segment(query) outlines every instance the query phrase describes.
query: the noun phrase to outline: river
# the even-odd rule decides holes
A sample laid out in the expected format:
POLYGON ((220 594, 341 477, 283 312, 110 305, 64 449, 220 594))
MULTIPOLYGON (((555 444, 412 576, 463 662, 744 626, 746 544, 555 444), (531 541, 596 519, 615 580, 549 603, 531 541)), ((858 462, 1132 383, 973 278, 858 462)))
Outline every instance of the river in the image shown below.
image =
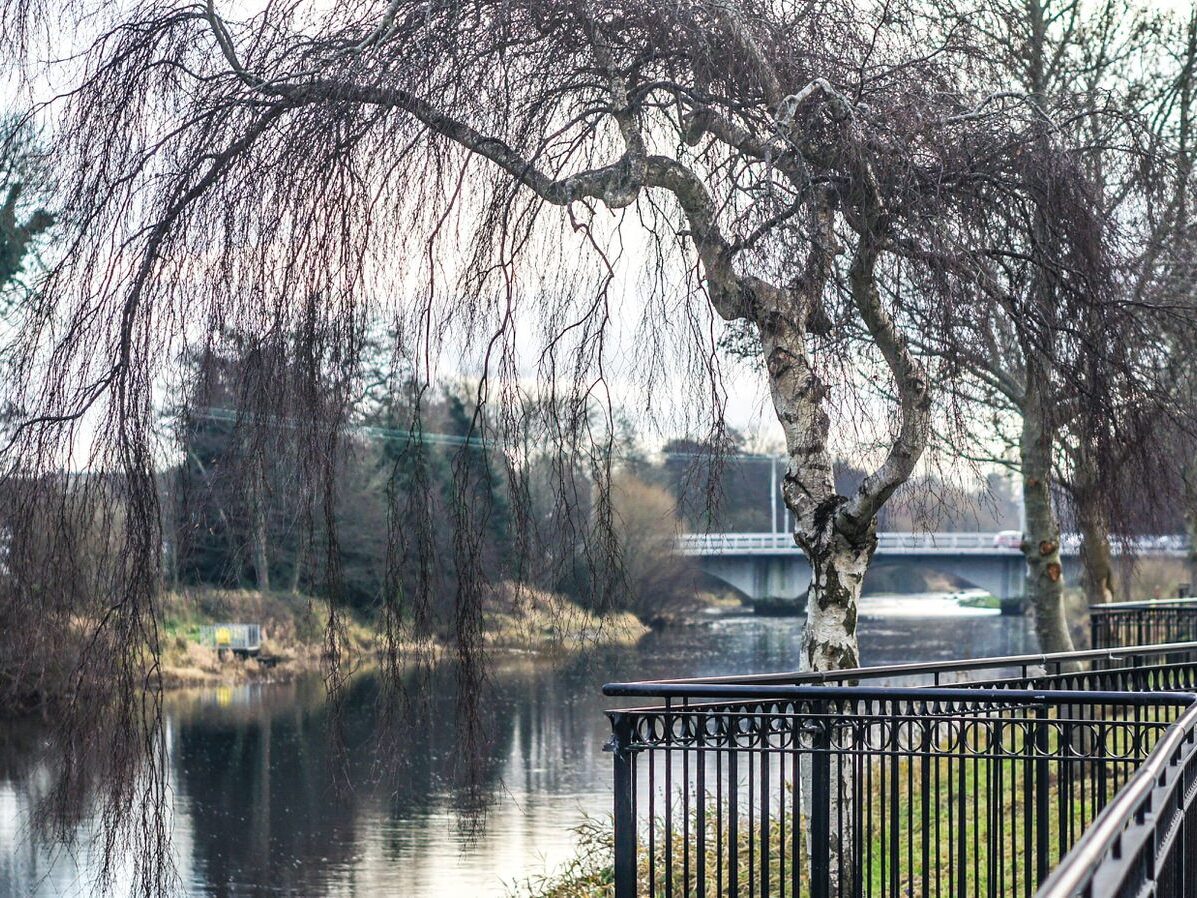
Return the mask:
MULTIPOLYGON (((351 682, 340 715, 332 715, 320 679, 184 692, 169 696, 165 737, 172 805, 172 845, 183 890, 191 896, 380 896, 438 898, 505 896, 514 883, 554 870, 575 849, 572 829, 588 815, 609 815, 611 763, 601 747, 608 734, 601 683, 659 676, 714 675, 794 669, 802 620, 723 615, 646 636, 636 647, 602 649, 555 662, 508 654, 494 656, 475 764, 467 763, 460 745, 451 669, 439 668, 424 684, 411 684, 411 699, 424 705, 416 714, 379 726, 376 680, 363 676, 351 682), (395 749, 399 764, 381 768, 379 739, 395 749)), ((30 836, 31 813, 52 775, 36 724, 0 724, 0 896, 85 896, 94 893, 95 859, 85 839, 71 852, 46 848, 30 836)), ((859 632, 863 657, 870 664, 1014 654, 1032 650, 1027 621, 963 607, 943 595, 869 597, 862 602, 859 632)), ((118 895, 128 870, 116 872, 118 895)))

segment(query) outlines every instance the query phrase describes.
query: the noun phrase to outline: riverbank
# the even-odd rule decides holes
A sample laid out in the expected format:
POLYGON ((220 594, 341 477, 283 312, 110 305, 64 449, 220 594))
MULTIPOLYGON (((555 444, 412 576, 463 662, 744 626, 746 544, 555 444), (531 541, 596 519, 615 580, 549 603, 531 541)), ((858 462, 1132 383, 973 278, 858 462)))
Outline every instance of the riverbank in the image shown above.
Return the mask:
MULTIPOLYGON (((320 670, 327 653, 328 604, 320 598, 300 594, 200 587, 163 594, 162 603, 163 635, 161 665, 163 684, 169 688, 290 680, 302 674, 320 670), (262 647, 258 657, 244 658, 201 643, 202 627, 221 622, 256 623, 262 625, 262 647)), ((557 655, 599 646, 631 645, 651 631, 633 615, 626 612, 596 615, 560 595, 504 583, 493 588, 483 604, 483 641, 489 651, 557 655)), ((377 629, 367 617, 346 610, 340 612, 342 661, 352 670, 372 666, 383 644, 377 629)), ((399 643, 400 654, 423 660, 437 660, 447 648, 444 642, 434 638, 421 641, 414 639, 399 643)))
MULTIPOLYGON (((300 676, 285 684, 201 687, 170 691, 164 704, 165 783, 174 799, 172 856, 184 891, 196 895, 226 894, 233 883, 241 894, 276 894, 282 882, 295 895, 341 894, 350 882, 374 898, 507 898, 517 885, 567 873, 583 847, 577 827, 588 820, 607 821, 611 812, 612 759, 600 749, 612 734, 605 710, 620 703, 600 693, 603 681, 745 674, 794 669, 804 620, 765 619, 741 612, 705 615, 689 625, 656 629, 634 645, 559 656, 503 648, 490 651, 479 738, 480 779, 463 777, 461 683, 449 663, 432 666, 407 681, 413 718, 382 718, 378 680, 368 674, 353 679, 336 704, 329 702, 320 673, 300 676), (403 763, 393 771, 381 761, 399 759, 381 750, 382 740, 400 751, 403 763)), ((13 780, 9 793, 0 785, 0 868, 10 872, 11 893, 90 898, 98 869, 87 853, 41 851, 5 834, 27 832, 48 774, 57 765, 53 728, 35 719, 9 724, 7 740, 0 738, 0 764, 13 780)), ((950 617, 872 616, 865 608, 860 621, 861 656, 872 665, 1024 653, 1034 646, 1029 618, 957 613, 950 617)), ((585 885, 585 869, 575 866, 572 881, 585 885)), ((891 598, 918 607, 922 599, 891 598)))

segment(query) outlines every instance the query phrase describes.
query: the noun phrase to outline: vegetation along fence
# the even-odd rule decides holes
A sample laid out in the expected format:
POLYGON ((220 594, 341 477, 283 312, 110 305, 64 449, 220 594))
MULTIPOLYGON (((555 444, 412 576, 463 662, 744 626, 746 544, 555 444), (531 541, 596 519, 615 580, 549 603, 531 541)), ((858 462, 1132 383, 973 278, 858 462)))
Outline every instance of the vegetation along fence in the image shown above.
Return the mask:
POLYGON ((610 711, 615 772, 615 896, 886 896, 1086 896, 1195 893, 1173 879, 1197 873, 1197 815, 1185 826, 1197 779, 1194 743, 1197 643, 862 669, 826 675, 794 674, 610 684, 607 695, 655 700, 647 706, 610 711))
POLYGON ((1089 606, 1091 645, 1095 648, 1104 648, 1190 641, 1197 638, 1197 598, 1178 598, 1180 599, 1119 603, 1089 606))

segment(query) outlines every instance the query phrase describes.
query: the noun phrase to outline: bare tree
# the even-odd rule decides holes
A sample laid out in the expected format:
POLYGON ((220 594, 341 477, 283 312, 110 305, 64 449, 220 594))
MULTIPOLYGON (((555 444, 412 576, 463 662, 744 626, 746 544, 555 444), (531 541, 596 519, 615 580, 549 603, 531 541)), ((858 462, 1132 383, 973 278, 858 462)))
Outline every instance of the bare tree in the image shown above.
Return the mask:
MULTIPOLYGON (((1017 273, 1037 298, 1036 328, 1026 341, 1031 401, 1045 403, 1066 308, 1101 305, 1109 294, 1100 220, 1060 133, 1031 97, 1015 101, 977 77, 977 58, 953 19, 906 1, 865 8, 839 0, 797 6, 706 0, 576 2, 274 2, 246 20, 232 20, 210 2, 121 6, 19 2, 5 14, 15 44, 34 40, 38 13, 82 21, 93 38, 70 71, 81 76, 53 113, 76 236, 44 287, 44 303, 20 334, 18 393, 30 411, 5 455, 10 478, 54 468, 86 416, 100 421, 91 463, 118 476, 127 492, 125 576, 113 581, 112 621, 153 630, 158 538, 150 432, 156 374, 184 341, 204 341, 231 321, 241 333, 306 333, 312 356, 339 374, 332 397, 262 390, 257 421, 287 410, 307 426, 308 462, 326 517, 329 589, 336 592, 334 490, 326 471, 360 367, 365 323, 380 313, 394 318, 397 357, 430 383, 446 334, 479 360, 478 408, 498 407, 497 427, 476 413, 479 431, 512 446, 523 398, 518 332, 528 317, 538 322, 537 377, 554 417, 552 443, 597 445, 595 520, 608 523, 611 427, 593 427, 593 408, 609 409, 610 331, 623 310, 613 287, 629 264, 643 289, 649 387, 665 353, 681 358, 718 434, 722 399, 715 343, 724 325, 743 327, 758 340, 788 459, 783 494, 813 571, 801 664, 818 670, 858 665, 856 602, 875 547, 878 512, 917 467, 929 441, 936 390, 959 375, 956 366, 925 361, 911 346, 929 335, 955 335, 1009 297, 1004 247, 1016 246, 1017 273), (839 427, 855 428, 870 447, 869 471, 851 496, 835 491, 832 442, 839 427)), ((476 578, 458 577, 456 638, 467 694, 480 683, 480 595, 476 578)), ((484 519, 462 481, 455 503, 457 569, 477 570, 484 519)), ((1051 437, 1027 436, 1028 452, 1043 455, 1051 437)))
MULTIPOLYGON (((1159 231, 1168 238, 1153 246, 1152 258, 1155 277, 1149 283, 1155 290, 1192 309, 1197 307, 1197 268, 1194 264, 1194 248, 1197 244, 1197 221, 1194 217, 1193 200, 1197 187, 1194 177, 1194 144, 1197 139, 1197 11, 1192 11, 1187 20, 1176 24, 1166 50, 1168 80, 1157 110, 1158 126, 1175 150, 1175 165, 1170 184, 1165 181, 1166 201, 1159 204, 1157 218, 1159 231)), ((1176 426, 1168 436, 1178 463, 1183 514, 1190 543, 1190 586, 1197 585, 1197 443, 1191 429, 1176 426)), ((1169 333, 1168 338, 1176 358, 1174 385, 1177 404, 1186 409, 1196 409, 1195 386, 1190 364, 1192 345, 1181 335, 1169 333)))
POLYGON ((1013 240, 1038 244, 1058 265, 1026 265, 1016 252, 1003 253, 990 280, 995 302, 973 322, 972 339, 937 343, 936 350, 972 372, 977 381, 964 390, 964 401, 996 409, 998 439, 1013 448, 1013 457, 996 457, 1021 471, 1026 521, 1027 592, 1043 651, 1068 650, 1072 644, 1062 605, 1064 582, 1056 485, 1066 489, 1083 536, 1084 581, 1090 601, 1109 601, 1115 587, 1109 533, 1120 517, 1125 484, 1158 468, 1163 453, 1147 435, 1175 411, 1166 355, 1155 350, 1163 333, 1187 331, 1192 316, 1145 290, 1154 275, 1153 256, 1169 238, 1144 212, 1155 206, 1156 176, 1172 152, 1151 121, 1165 92, 1155 58, 1168 34, 1166 24, 1145 10, 1120 0, 1090 6, 1071 0, 1031 1, 1016 6, 979 6, 969 18, 978 46, 989 47, 989 79, 1006 86, 1006 101, 1030 104, 1072 150, 1069 163, 1083 171, 1084 191, 1070 194, 1045 179, 1039 183, 1057 217, 1079 204, 1092 205, 1091 257, 1108 266, 1101 299, 1081 293, 1050 216, 1028 219, 1013 240))

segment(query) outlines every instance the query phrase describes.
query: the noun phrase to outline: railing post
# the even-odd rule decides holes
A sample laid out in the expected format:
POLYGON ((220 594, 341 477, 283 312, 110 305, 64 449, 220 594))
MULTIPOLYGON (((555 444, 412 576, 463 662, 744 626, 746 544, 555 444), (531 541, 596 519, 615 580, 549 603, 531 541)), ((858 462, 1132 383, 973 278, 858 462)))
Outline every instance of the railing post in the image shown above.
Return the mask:
POLYGON ((614 712, 609 714, 614 732, 606 748, 613 753, 614 765, 614 889, 615 898, 635 898, 637 889, 636 826, 634 803, 635 780, 633 754, 629 747, 632 742, 632 728, 630 719, 624 714, 614 712))
POLYGON ((1050 779, 1048 709, 1045 705, 1039 705, 1035 712, 1035 805, 1036 859, 1037 885, 1041 885, 1045 880, 1049 871, 1049 837, 1050 779))
POLYGON ((829 898, 830 881, 830 809, 831 805, 830 724, 823 705, 816 705, 816 718, 810 722, 812 733, 811 776, 810 843, 811 898, 829 898))

